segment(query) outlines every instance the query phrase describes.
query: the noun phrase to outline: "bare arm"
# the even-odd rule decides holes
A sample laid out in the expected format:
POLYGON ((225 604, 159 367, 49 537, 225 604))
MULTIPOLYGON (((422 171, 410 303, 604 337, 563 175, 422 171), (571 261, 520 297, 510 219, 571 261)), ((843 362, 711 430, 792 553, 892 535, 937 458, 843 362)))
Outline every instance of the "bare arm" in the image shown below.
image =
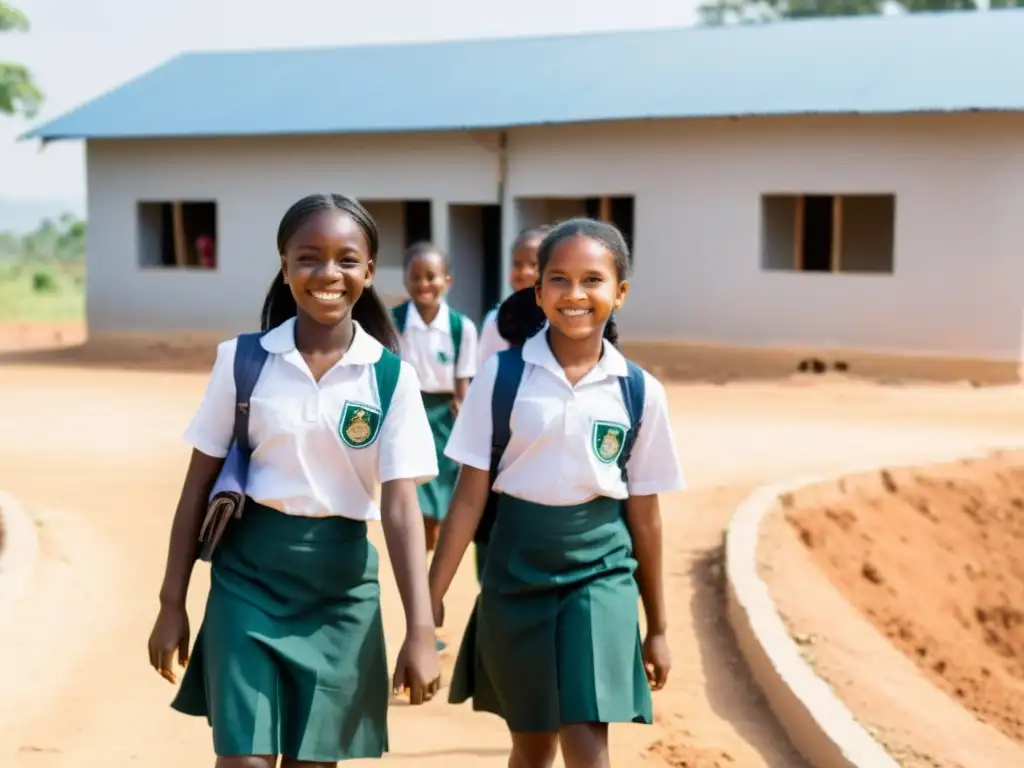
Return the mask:
POLYGON ((452 404, 452 409, 455 414, 459 412, 461 405, 465 400, 471 380, 468 378, 456 378, 454 385, 454 396, 452 404))
POLYGON ((429 572, 430 595, 434 604, 439 604, 449 588, 467 548, 472 541, 482 517, 490 489, 490 472, 463 465, 449 510, 441 529, 438 544, 429 572))
POLYGON ((658 495, 629 496, 626 505, 626 516, 638 565, 636 577, 645 610, 648 634, 664 634, 667 629, 662 567, 662 527, 658 495))
POLYGON ((420 632, 430 633, 431 641, 435 627, 432 615, 429 591, 424 576, 426 569, 425 538, 422 516, 413 479, 396 479, 382 484, 381 496, 382 522, 387 547, 405 612, 408 635, 420 632))
POLYGON ((184 608, 190 580, 199 549, 198 536, 206 512, 209 495, 225 459, 211 457, 197 450, 193 450, 173 520, 164 578, 160 593, 160 605, 176 608, 184 608))

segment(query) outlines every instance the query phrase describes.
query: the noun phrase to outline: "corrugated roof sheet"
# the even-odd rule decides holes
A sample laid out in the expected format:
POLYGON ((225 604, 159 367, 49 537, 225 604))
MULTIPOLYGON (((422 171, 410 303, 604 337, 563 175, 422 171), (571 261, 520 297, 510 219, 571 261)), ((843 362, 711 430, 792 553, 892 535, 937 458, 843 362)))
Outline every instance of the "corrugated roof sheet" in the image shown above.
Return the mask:
POLYGON ((653 118, 840 113, 886 113, 1024 109, 1024 10, 1011 10, 797 21, 757 25, 431 43, 354 46, 320 49, 186 54, 28 133, 30 137, 54 139, 390 132, 466 129, 653 118))

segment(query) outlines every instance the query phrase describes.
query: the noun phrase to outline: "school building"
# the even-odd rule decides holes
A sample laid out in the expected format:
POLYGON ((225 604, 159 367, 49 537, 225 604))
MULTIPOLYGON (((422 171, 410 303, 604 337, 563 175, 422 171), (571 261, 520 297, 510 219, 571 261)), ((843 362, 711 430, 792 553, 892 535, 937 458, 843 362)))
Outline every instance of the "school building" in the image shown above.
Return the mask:
POLYGON ((376 216, 382 235, 379 284, 385 292, 401 293, 401 253, 409 242, 430 238, 452 254, 455 283, 451 302, 476 319, 504 292, 511 242, 521 227, 584 213, 609 218, 623 228, 634 247, 633 293, 620 319, 623 337, 640 360, 648 349, 679 362, 719 353, 789 361, 812 354, 847 362, 852 370, 945 371, 981 377, 1015 375, 1024 347, 1024 11, 1002 10, 566 36, 274 51, 186 54, 30 132, 30 138, 86 141, 88 172, 88 322, 90 334, 210 332, 217 335, 252 329, 277 261, 275 234, 280 217, 292 202, 311 191, 337 191, 361 198, 376 216))

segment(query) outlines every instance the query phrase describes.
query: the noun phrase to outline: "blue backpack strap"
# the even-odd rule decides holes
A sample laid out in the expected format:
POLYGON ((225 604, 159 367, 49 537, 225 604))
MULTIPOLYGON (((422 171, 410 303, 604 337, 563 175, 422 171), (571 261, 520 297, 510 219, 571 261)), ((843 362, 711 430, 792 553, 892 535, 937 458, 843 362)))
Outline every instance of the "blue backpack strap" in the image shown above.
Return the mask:
MULTIPOLYGON (((489 477, 492 486, 497 476, 499 465, 511 437, 510 419, 512 411, 525 368, 521 347, 514 347, 497 353, 498 367, 493 389, 491 402, 492 422, 492 440, 489 477)), ((485 509, 474 538, 477 543, 487 543, 496 517, 496 494, 492 491, 489 495, 485 509)))
POLYGON ((251 455, 252 449, 249 442, 249 429, 250 399, 268 355, 261 343, 262 333, 250 333, 238 336, 234 362, 234 378, 236 393, 236 403, 234 429, 234 438, 241 453, 247 457, 251 455))
POLYGON ((382 351, 380 359, 374 365, 374 371, 381 412, 381 423, 386 418, 398 383, 401 367, 401 359, 385 347, 382 351))
POLYGON ((463 316, 453 309, 449 308, 449 316, 450 332, 452 337, 453 345, 454 364, 458 363, 463 337, 463 316))
POLYGON ((627 360, 628 376, 619 377, 620 387, 624 404, 630 421, 630 428, 626 435, 623 447, 618 461, 624 481, 628 480, 626 468, 634 444, 642 424, 645 400, 645 379, 643 370, 631 361, 627 360))
POLYGON ((391 312, 392 320, 397 329, 399 334, 404 334, 407 321, 409 306, 409 301, 407 300, 391 308, 391 312))

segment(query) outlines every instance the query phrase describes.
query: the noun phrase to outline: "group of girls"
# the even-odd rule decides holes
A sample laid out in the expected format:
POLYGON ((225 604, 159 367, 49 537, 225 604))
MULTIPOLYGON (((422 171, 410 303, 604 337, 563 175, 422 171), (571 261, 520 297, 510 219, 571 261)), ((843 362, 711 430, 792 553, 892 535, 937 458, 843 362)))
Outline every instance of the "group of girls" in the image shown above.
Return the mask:
POLYGON ((247 403, 235 384, 251 353, 241 337, 221 343, 205 395, 186 433, 192 454, 173 522, 158 616, 148 644, 152 666, 171 683, 185 669, 173 708, 208 719, 218 768, 330 766, 352 758, 379 758, 388 750, 387 709, 392 694, 407 693, 411 704, 429 702, 441 687, 435 632, 444 620, 444 597, 470 543, 477 542, 480 592, 458 654, 448 700, 502 716, 512 736, 512 768, 548 768, 561 748, 566 768, 609 767, 608 723, 652 721, 651 691, 664 686, 671 665, 663 588, 658 494, 683 488, 663 386, 619 353, 614 315, 628 297, 629 249, 612 225, 584 218, 521 234, 513 247, 512 295, 486 316, 478 344, 475 325, 444 301, 452 276, 446 255, 430 244, 415 244, 405 255, 405 281, 410 300, 388 311, 373 288, 379 239, 375 223, 362 204, 342 195, 312 195, 288 209, 278 228, 279 269, 264 303, 258 343, 264 362, 247 403), (207 610, 193 644, 185 604, 208 500, 232 443, 239 411, 246 414, 251 452, 242 515, 231 520, 213 555, 207 610), (382 625, 377 552, 367 536, 367 522, 380 520, 406 617, 406 635, 389 682, 382 625), (646 633, 641 641, 638 596, 646 613, 646 633))

